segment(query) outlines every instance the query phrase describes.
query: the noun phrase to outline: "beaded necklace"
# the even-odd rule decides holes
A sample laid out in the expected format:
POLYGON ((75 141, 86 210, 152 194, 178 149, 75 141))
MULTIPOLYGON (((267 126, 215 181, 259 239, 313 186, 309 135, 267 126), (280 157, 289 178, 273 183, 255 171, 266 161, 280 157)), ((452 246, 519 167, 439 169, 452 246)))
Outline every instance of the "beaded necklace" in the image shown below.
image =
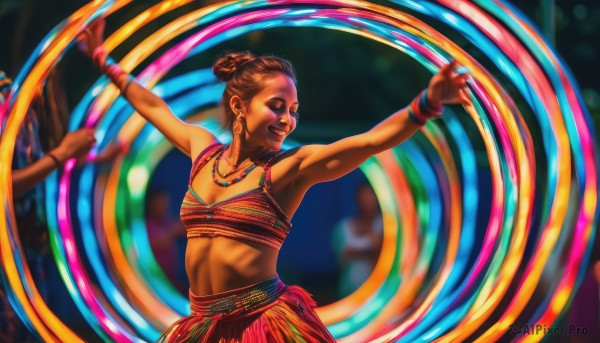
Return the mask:
MULTIPOLYGON (((220 170, 218 163, 216 166, 216 171, 219 176, 224 179, 233 174, 243 169, 248 166, 252 163, 256 163, 251 160, 250 160, 245 163, 240 166, 241 167, 234 168, 230 171, 225 173, 221 173, 220 170)), ((235 167, 235 165, 229 161, 229 160, 225 155, 225 159, 232 167, 235 167)), ((224 151, 223 154, 224 156, 224 151)))
MULTIPOLYGON (((219 181, 216 176, 218 163, 223 155, 225 148, 221 149, 216 149, 215 153, 217 155, 213 163, 212 170, 212 178, 214 183, 222 187, 227 187, 243 180, 253 169, 257 167, 257 163, 260 159, 255 160, 254 162, 239 175, 235 178, 233 180, 219 181)), ((209 159, 211 158, 213 154, 209 155, 209 159)), ((233 170, 229 175, 234 172, 233 170)), ((243 168, 238 168, 241 169, 243 168)), ((221 177, 220 173, 219 174, 221 177)))

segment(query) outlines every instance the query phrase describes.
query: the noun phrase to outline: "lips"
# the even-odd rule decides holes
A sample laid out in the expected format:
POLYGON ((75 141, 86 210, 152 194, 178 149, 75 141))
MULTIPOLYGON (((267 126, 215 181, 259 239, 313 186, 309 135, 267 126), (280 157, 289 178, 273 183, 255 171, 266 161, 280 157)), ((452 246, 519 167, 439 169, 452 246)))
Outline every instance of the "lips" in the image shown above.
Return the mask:
POLYGON ((277 136, 281 138, 284 138, 286 135, 287 131, 285 130, 280 129, 273 127, 269 127, 269 131, 271 132, 277 136))

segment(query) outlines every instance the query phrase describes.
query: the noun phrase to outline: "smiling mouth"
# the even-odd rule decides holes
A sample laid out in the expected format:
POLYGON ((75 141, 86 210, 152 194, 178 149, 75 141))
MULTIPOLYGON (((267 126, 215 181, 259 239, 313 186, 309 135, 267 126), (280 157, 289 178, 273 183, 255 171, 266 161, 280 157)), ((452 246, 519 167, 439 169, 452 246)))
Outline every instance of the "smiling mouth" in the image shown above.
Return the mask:
POLYGON ((279 129, 273 127, 269 127, 269 130, 276 135, 281 138, 285 137, 287 131, 279 129))

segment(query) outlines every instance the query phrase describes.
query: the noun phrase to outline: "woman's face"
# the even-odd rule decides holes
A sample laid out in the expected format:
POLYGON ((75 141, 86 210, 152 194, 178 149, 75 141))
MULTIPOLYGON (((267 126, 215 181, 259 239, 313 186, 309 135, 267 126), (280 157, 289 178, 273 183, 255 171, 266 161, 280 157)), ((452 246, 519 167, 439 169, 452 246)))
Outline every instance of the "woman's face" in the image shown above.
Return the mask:
POLYGON ((272 150, 277 150, 281 149, 282 143, 287 136, 295 129, 297 122, 298 101, 296 88, 294 82, 286 74, 279 73, 268 77, 264 81, 264 88, 252 98, 245 111, 246 143, 256 147, 262 147, 272 150))

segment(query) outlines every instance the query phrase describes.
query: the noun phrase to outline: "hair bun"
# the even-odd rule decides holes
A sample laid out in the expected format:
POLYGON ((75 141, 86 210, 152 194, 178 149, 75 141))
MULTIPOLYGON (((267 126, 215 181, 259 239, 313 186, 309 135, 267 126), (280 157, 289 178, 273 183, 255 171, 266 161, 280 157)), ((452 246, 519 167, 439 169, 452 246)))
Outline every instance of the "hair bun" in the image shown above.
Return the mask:
POLYGON ((249 52, 231 52, 218 59, 213 66, 213 73, 221 80, 225 82, 231 80, 236 71, 243 65, 257 58, 256 56, 249 52))

